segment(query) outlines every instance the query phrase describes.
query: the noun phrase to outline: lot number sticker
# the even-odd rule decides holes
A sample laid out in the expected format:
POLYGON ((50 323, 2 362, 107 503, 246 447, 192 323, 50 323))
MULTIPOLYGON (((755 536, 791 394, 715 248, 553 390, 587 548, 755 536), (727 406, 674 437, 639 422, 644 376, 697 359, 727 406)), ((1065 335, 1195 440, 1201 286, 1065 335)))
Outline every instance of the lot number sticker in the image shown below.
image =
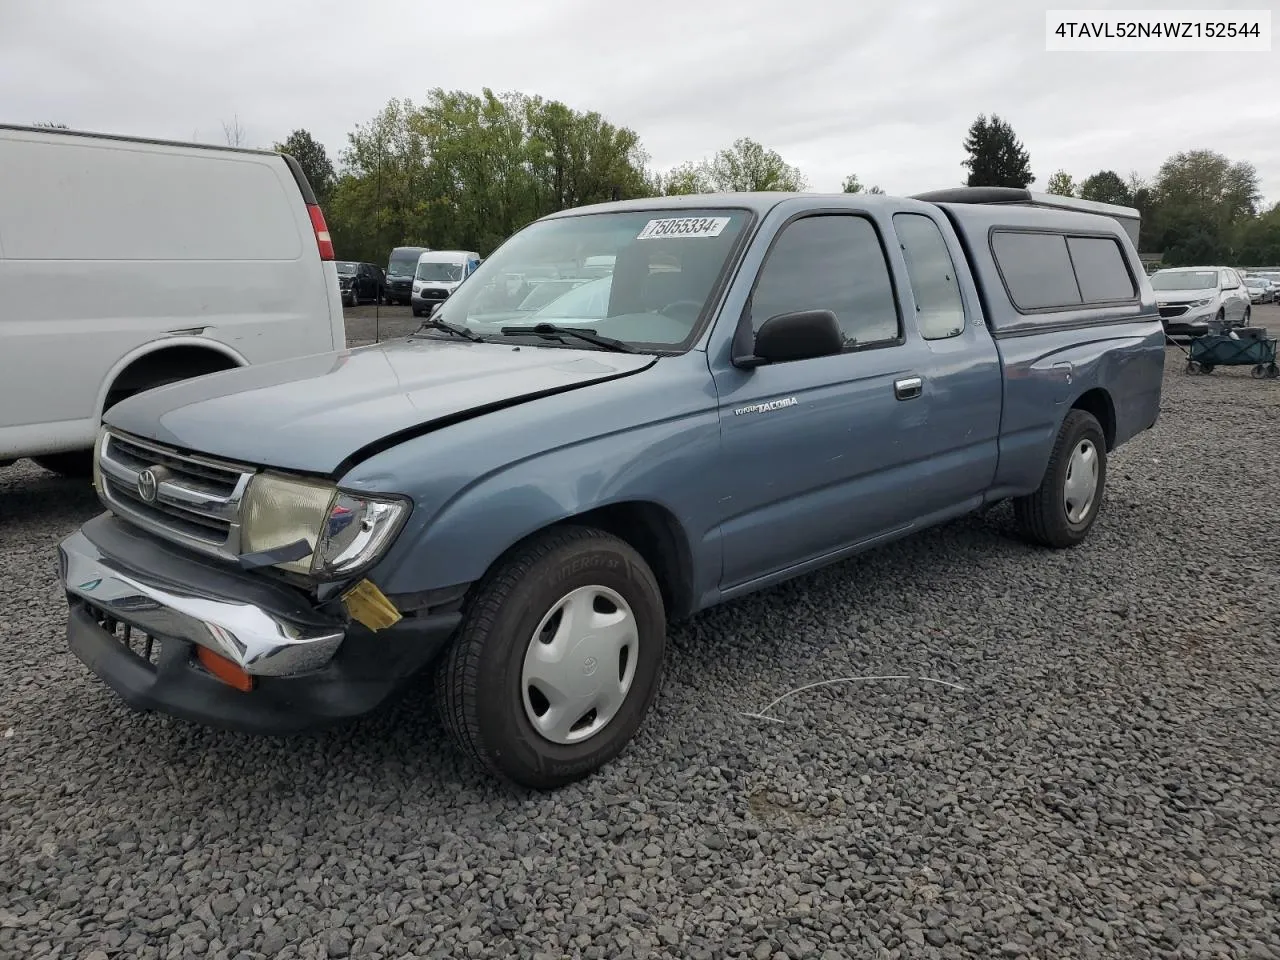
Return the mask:
POLYGON ((650 220, 638 235, 637 240, 668 238, 713 237, 719 236, 730 221, 730 217, 682 217, 650 220))

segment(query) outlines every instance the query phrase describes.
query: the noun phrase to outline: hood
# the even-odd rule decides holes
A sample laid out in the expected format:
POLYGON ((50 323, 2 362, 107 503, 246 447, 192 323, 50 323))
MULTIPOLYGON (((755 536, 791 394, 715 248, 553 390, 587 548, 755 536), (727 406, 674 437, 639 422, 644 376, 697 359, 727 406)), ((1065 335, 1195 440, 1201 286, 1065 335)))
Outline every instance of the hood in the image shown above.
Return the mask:
POLYGON ((1204 300, 1213 300, 1218 294, 1217 288, 1206 288, 1202 290, 1170 290, 1166 291, 1154 290, 1155 298, 1158 304, 1179 305, 1204 300))
POLYGON ((653 356, 560 348, 471 343, 433 338, 403 339, 356 349, 239 368, 165 386, 130 397, 109 409, 104 419, 108 425, 155 442, 233 460, 311 473, 334 474, 367 447, 394 437, 405 437, 498 408, 640 372, 657 361, 653 356))

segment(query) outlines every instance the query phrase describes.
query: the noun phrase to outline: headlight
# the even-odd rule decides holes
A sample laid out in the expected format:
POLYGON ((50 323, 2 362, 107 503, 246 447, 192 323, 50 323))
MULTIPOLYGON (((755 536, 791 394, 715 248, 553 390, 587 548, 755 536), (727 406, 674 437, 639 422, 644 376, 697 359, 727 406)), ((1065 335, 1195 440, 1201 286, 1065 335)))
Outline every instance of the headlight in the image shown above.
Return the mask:
POLYGON ((1197 300, 1189 304, 1189 310, 1206 306, 1213 302, 1213 298, 1206 298, 1197 300))
POLYGON ((330 580, 356 572, 376 561, 393 540, 408 512, 407 500, 361 496, 336 489, 332 484, 261 473, 252 479, 244 499, 241 539, 244 554, 277 550, 304 539, 311 551, 304 557, 275 564, 279 569, 330 580))
POLYGON ((413 283, 413 291, 416 293, 420 293, 423 287, 423 284, 419 283, 413 283))

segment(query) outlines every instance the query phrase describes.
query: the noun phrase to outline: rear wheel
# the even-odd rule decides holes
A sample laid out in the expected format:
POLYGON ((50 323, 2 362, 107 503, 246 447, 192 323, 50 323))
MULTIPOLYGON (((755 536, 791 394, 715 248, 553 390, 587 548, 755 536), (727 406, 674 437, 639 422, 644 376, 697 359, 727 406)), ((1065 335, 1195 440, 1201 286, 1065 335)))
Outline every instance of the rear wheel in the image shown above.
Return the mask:
POLYGON ((1087 537, 1099 513, 1105 488, 1107 459, 1105 434, 1095 417, 1082 410, 1072 409, 1067 415, 1057 437, 1041 485, 1035 493, 1013 500, 1015 520, 1022 534, 1031 541, 1044 546, 1061 549, 1076 546, 1087 537))
POLYGON ((551 789, 581 779, 616 757, 634 736, 659 688, 667 625, 660 590, 648 565, 630 545, 602 531, 583 527, 566 527, 548 532, 514 551, 478 588, 456 641, 437 666, 436 695, 443 722, 454 742, 468 755, 502 777, 528 788, 551 789))

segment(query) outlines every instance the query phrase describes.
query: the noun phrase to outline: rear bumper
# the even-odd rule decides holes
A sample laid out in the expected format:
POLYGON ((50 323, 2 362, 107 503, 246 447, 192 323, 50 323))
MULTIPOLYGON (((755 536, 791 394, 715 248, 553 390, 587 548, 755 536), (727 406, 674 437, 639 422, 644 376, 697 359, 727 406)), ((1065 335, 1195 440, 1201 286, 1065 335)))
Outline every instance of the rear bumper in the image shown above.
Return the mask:
POLYGON ((315 610, 299 591, 207 563, 144 536, 107 514, 91 521, 59 546, 61 573, 69 605, 68 640, 71 651, 124 700, 137 709, 156 710, 212 726, 254 733, 286 733, 323 726, 371 711, 409 680, 441 650, 461 620, 458 613, 402 620, 392 628, 374 633, 315 610), (195 658, 200 645, 232 661, 254 678, 254 689, 244 693, 213 677, 195 658), (127 645, 125 625, 136 639, 127 645))

